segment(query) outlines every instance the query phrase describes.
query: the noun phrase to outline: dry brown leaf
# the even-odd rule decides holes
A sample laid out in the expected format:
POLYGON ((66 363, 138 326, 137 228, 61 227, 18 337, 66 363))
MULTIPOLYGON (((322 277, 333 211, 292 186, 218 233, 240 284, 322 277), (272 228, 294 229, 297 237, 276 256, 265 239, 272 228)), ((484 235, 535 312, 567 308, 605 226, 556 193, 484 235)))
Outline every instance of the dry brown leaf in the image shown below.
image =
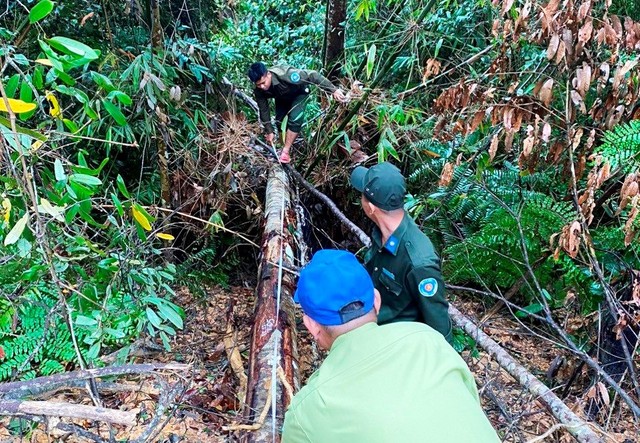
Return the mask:
POLYGON ((638 59, 633 59, 627 61, 623 66, 617 69, 615 75, 614 73, 614 78, 612 88, 613 86, 614 91, 618 89, 625 75, 633 68, 638 64, 638 59))
POLYGON ((574 152, 579 145, 581 141, 583 134, 583 130, 584 129, 580 128, 579 129, 575 131, 571 137, 572 141, 572 149, 574 152))
POLYGON ((427 61, 423 76, 422 81, 425 82, 431 77, 439 74, 441 66, 441 62, 435 59, 431 58, 427 61))
POLYGON ((527 136, 523 142, 523 149, 522 153, 525 158, 529 156, 533 150, 535 139, 532 135, 528 137, 527 136))
POLYGON ((513 5, 514 1, 515 0, 503 0, 502 13, 502 15, 504 15, 508 13, 511 9, 513 5))
POLYGON ((573 103, 583 114, 586 114, 587 110, 586 111, 586 106, 581 96, 577 91, 572 89, 570 93, 570 96, 573 103))
POLYGON ((449 162, 447 162, 444 166, 442 170, 439 182, 439 186, 444 187, 448 186, 450 183, 452 179, 453 175, 453 164, 449 162))
POLYGON ((474 115, 469 125, 468 132, 474 132, 479 126, 483 120, 485 116, 485 111, 483 110, 478 110, 474 115))
POLYGON ((612 15, 610 16, 611 24, 616 34, 616 36, 617 40, 621 40, 623 35, 623 29, 621 21, 620 23, 620 18, 616 15, 612 15))
POLYGON ((555 56, 558 50, 560 42, 560 38, 558 34, 554 34, 551 38, 547 50, 547 58, 548 60, 552 60, 555 56))
POLYGON ((503 118, 503 122, 504 126, 507 131, 512 131, 513 127, 513 118, 515 110, 516 109, 509 107, 504 113, 503 118))
POLYGON ((554 83, 553 79, 549 78, 550 79, 546 80, 540 89, 539 95, 538 97, 544 105, 548 107, 552 100, 553 95, 552 93, 553 83, 554 83))
POLYGON ((84 27, 84 26, 88 20, 89 20, 96 14, 93 12, 91 12, 87 14, 81 19, 80 26, 80 27, 84 27))
POLYGON ((551 134, 551 125, 547 122, 545 121, 543 126, 541 138, 543 142, 547 143, 551 134))
POLYGON ((632 270, 632 295, 633 303, 634 303, 638 306, 640 306, 640 271, 636 270, 632 270))
POLYGON ((578 10, 577 19, 579 21, 583 21, 587 16, 588 15, 591 8, 591 2, 592 1, 588 0, 581 4, 578 10))
POLYGON ((562 60, 566 58, 566 49, 567 49, 565 44, 564 41, 561 41, 558 47, 554 61, 556 64, 560 64, 562 60))
POLYGON ((591 19, 588 19, 584 24, 579 30, 578 35, 578 41, 583 44, 586 44, 591 39, 593 31, 593 24, 591 19))
POLYGON ((567 241, 567 251, 572 258, 576 258, 579 250, 580 242, 580 235, 582 231, 580 223, 577 221, 575 221, 571 224, 567 241))
POLYGON ((509 153, 512 149, 515 132, 507 132, 505 138, 505 152, 509 153))
POLYGON ((497 152, 497 150, 499 143, 499 139, 498 134, 495 134, 492 139, 489 150, 489 155, 490 161, 493 161, 497 152))
POLYGON ((602 382, 598 382, 597 385, 600 398, 603 403, 607 406, 609 406, 610 402, 609 394, 608 391, 605 386, 602 382))

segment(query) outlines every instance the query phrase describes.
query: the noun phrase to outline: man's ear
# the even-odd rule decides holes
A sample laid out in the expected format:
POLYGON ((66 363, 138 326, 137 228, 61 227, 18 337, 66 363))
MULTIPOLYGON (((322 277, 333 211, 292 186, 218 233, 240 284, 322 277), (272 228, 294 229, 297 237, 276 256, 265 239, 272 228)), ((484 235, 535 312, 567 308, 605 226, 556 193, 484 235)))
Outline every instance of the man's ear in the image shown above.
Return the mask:
POLYGON ((374 307, 376 314, 378 314, 381 306, 381 297, 380 292, 376 289, 374 287, 374 307))
POLYGON ((304 316, 303 314, 303 322, 308 331, 310 332, 313 337, 317 340, 321 330, 321 328, 320 324, 305 314, 304 316))
POLYGON ((373 216, 377 208, 376 207, 374 204, 367 200, 366 203, 366 214, 368 214, 370 218, 371 217, 373 216))

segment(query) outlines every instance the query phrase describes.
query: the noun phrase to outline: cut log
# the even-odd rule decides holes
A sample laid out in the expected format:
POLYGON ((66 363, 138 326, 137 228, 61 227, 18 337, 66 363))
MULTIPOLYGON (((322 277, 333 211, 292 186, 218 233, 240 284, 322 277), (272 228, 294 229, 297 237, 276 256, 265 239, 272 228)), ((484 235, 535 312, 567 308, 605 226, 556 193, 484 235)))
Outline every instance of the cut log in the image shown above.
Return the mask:
POLYGON ((81 380, 104 377, 146 373, 153 372, 157 370, 173 370, 184 371, 190 368, 189 365, 174 363, 160 364, 162 363, 151 363, 147 364, 134 364, 76 371, 48 376, 25 381, 4 383, 0 384, 0 397, 4 400, 18 399, 41 394, 55 390, 81 380))
POLYGON ((593 431, 589 425, 572 411, 545 385, 515 360, 497 343, 486 334, 472 321, 457 310, 454 306, 450 305, 449 312, 454 323, 461 328, 475 340, 477 344, 490 354, 494 359, 528 391, 537 396, 538 400, 547 406, 551 412, 579 442, 590 443, 598 443, 604 441, 593 431))
POLYGON ((249 362, 245 418, 252 424, 260 421, 261 412, 271 403, 269 411, 263 419, 265 424, 255 430, 248 431, 241 437, 245 442, 271 442, 280 440, 279 432, 285 412, 290 400, 286 390, 277 375, 279 366, 284 371, 286 382, 298 389, 296 334, 293 296, 294 284, 294 275, 282 272, 281 266, 275 266, 270 263, 277 263, 290 268, 295 267, 293 239, 289 227, 295 225, 296 217, 291 208, 291 196, 288 177, 280 165, 274 164, 271 168, 267 185, 265 207, 265 225, 256 292, 255 316, 252 333, 249 362))
POLYGON ((0 401, 0 415, 15 416, 26 416, 31 415, 40 416, 63 417, 77 418, 131 426, 136 423, 136 413, 131 411, 124 411, 83 405, 79 405, 60 402, 36 401, 25 401, 9 400, 7 401, 0 401))

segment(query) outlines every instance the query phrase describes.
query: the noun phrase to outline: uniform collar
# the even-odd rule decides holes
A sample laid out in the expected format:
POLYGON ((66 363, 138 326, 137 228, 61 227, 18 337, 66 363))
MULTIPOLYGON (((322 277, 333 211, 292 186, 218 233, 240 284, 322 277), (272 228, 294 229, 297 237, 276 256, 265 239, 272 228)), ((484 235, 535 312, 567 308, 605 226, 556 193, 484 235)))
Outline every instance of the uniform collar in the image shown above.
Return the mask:
POLYGON ((270 89, 275 86, 278 86, 280 83, 278 76, 272 71, 270 70, 268 71, 272 74, 271 81, 271 85, 269 89, 270 89))
POLYGON ((399 246, 408 228, 410 216, 405 211, 403 218, 400 224, 396 229, 389 237, 384 245, 382 245, 382 235, 380 229, 376 226, 372 234, 372 238, 377 248, 380 249, 383 247, 390 253, 396 257, 399 246))
POLYGON ((373 322, 368 322, 353 330, 341 335, 335 339, 331 347, 330 352, 334 352, 338 348, 348 341, 353 339, 357 340, 358 337, 369 334, 368 330, 369 331, 373 329, 378 327, 377 323, 373 322))

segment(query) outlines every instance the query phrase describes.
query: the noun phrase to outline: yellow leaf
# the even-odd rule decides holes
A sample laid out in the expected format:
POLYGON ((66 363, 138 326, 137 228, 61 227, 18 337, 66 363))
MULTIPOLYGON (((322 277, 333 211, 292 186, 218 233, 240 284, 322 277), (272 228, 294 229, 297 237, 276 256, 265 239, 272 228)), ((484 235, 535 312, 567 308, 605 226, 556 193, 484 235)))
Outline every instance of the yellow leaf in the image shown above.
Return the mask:
POLYGON ((52 92, 47 92, 45 96, 45 98, 49 101, 50 107, 50 108, 49 112, 52 117, 57 118, 62 118, 62 111, 59 104, 58 100, 52 92))
POLYGON ((12 207, 10 200, 8 198, 4 198, 2 202, 2 206, 4 210, 3 213, 3 218, 6 223, 10 222, 9 221, 12 207))
POLYGON ((43 59, 36 59, 35 62, 46 66, 53 67, 53 65, 51 61, 49 59, 45 58, 43 59))
POLYGON ((170 241, 175 239, 175 237, 173 235, 165 233, 156 233, 157 237, 161 238, 161 239, 170 241))
MULTIPOLYGON (((14 99, 8 98, 7 100, 11 109, 15 114, 19 114, 26 113, 32 111, 36 108, 36 104, 32 103, 28 103, 21 100, 14 99)), ((5 100, 0 98, 0 111, 5 112, 9 112, 9 111, 6 105, 5 100)))
POLYGON ((40 140, 36 140, 33 144, 32 142, 31 148, 32 152, 34 152, 38 150, 44 143, 44 142, 40 140))
POLYGON ((139 211, 134 207, 132 207, 132 212, 135 219, 143 229, 149 231, 152 229, 150 224, 148 220, 143 213, 139 211))

